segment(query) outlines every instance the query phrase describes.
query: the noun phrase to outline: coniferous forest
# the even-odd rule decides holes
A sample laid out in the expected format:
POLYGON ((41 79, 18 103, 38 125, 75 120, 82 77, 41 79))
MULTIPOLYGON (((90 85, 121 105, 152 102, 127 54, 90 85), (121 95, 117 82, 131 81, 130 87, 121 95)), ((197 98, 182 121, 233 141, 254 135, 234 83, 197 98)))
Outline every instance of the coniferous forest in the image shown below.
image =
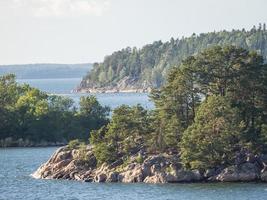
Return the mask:
POLYGON ((103 62, 94 64, 93 67, 83 79, 80 85, 80 89, 93 88, 103 88, 112 89, 110 88, 122 89, 121 85, 126 84, 126 88, 129 87, 137 89, 159 88, 161 86, 166 82, 169 69, 174 66, 178 66, 181 62, 189 56, 194 55, 206 48, 217 45, 225 46, 226 45, 234 45, 249 50, 253 50, 262 55, 265 61, 267 58, 267 33, 265 24, 259 24, 258 28, 255 26, 250 30, 241 30, 223 31, 197 34, 193 34, 189 37, 184 37, 176 39, 172 38, 168 42, 156 41, 139 49, 135 47, 133 48, 128 47, 119 51, 114 52, 110 55, 105 57, 103 62))

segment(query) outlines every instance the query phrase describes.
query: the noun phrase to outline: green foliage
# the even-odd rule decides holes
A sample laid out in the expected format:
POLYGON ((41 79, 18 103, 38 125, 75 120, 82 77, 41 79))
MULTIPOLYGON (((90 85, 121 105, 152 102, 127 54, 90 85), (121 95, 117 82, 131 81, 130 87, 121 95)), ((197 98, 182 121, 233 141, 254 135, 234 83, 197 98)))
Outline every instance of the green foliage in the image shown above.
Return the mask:
POLYGON ((212 95, 226 96, 231 102, 233 107, 238 109, 239 116, 243 121, 245 125, 244 129, 241 131, 245 134, 244 139, 247 143, 251 143, 253 150, 262 151, 263 146, 258 144, 261 133, 261 125, 266 122, 266 97, 267 89, 265 84, 266 82, 266 65, 264 65, 262 57, 254 52, 249 52, 243 49, 232 46, 223 47, 215 46, 217 47, 210 48, 193 57, 186 60, 181 67, 183 71, 188 71, 191 73, 194 80, 193 86, 194 84, 193 90, 205 98, 212 95))
POLYGON ((142 156, 140 154, 136 157, 135 161, 140 164, 143 163, 144 160, 142 156))
POLYGON ((13 142, 12 145, 16 145, 17 140, 17 145, 22 141, 30 141, 26 143, 55 142, 66 142, 72 139, 78 138, 86 141, 89 136, 90 131, 99 128, 108 123, 109 108, 101 106, 94 96, 81 98, 79 111, 73 107, 73 100, 65 97, 53 95, 49 95, 37 89, 33 88, 28 85, 21 85, 17 84, 14 75, 0 76, 0 140, 4 142, 6 138, 11 138, 13 142))
POLYGON ((161 150, 180 147, 178 145, 184 132, 194 121, 195 114, 197 109, 200 104, 200 100, 212 95, 227 97, 230 101, 233 107, 237 108, 239 117, 244 123, 243 135, 243 140, 248 144, 256 151, 263 151, 264 144, 259 145, 261 136, 261 125, 266 123, 266 95, 267 91, 265 86, 266 80, 266 65, 264 65, 262 57, 252 52, 249 52, 243 49, 232 46, 221 47, 217 46, 207 49, 194 56, 191 56, 184 60, 180 66, 172 69, 167 78, 167 83, 159 90, 154 90, 151 95, 152 100, 155 102, 154 121, 157 125, 152 136, 156 142, 156 149, 161 150))
POLYGON ((77 124, 75 126, 77 130, 75 131, 75 135, 76 139, 78 137, 84 139, 82 140, 87 140, 91 131, 94 130, 98 129, 104 125, 107 124, 108 120, 107 116, 108 116, 110 112, 110 108, 106 106, 101 106, 99 102, 97 100, 95 96, 84 96, 80 98, 80 110, 81 111, 76 114, 76 122, 77 124), (76 135, 79 134, 79 136, 76 135))
POLYGON ((267 124, 262 124, 261 127, 261 134, 259 138, 260 142, 258 142, 264 146, 264 148, 263 146, 264 152, 265 154, 267 151, 266 152, 267 146, 267 124))
POLYGON ((141 148, 145 143, 147 134, 150 132, 150 116, 148 112, 143 108, 139 105, 131 107, 123 105, 114 110, 110 123, 106 126, 97 131, 92 131, 90 139, 90 143, 94 145, 94 152, 97 159, 99 163, 106 162, 110 162, 114 160, 114 157, 128 155, 137 148, 141 148))
POLYGON ((213 32, 198 35, 194 34, 190 37, 186 38, 182 38, 174 40, 173 38, 169 41, 164 43, 160 41, 157 41, 152 44, 147 45, 140 49, 128 47, 119 51, 115 52, 111 55, 106 57, 102 63, 95 63, 92 69, 83 80, 80 87, 90 87, 90 88, 116 85, 120 81, 127 78, 137 87, 148 86, 155 88, 158 88, 166 82, 167 74, 166 72, 173 66, 177 66, 181 64, 183 60, 189 56, 194 55, 209 47, 217 45, 223 46, 230 45, 234 45, 249 50, 253 50, 262 55, 265 60, 267 59, 267 31, 261 28, 257 29, 254 28, 248 31, 240 30, 213 32))
POLYGON ((210 96, 202 103, 197 112, 194 124, 190 125, 184 133, 180 144, 182 155, 181 153, 182 162, 189 168, 205 169, 218 166, 222 164, 228 164, 233 161, 235 154, 240 148, 240 144, 243 125, 242 121, 239 120, 237 109, 231 107, 231 103, 226 97, 216 96, 210 96))
POLYGON ((69 149, 74 149, 78 148, 81 144, 81 141, 77 139, 69 141, 68 146, 69 149))
POLYGON ((96 144, 93 149, 93 152, 97 160, 97 164, 99 165, 106 162, 106 163, 110 163, 115 161, 118 155, 114 154, 115 150, 113 146, 104 142, 101 142, 96 144))
MULTIPOLYGON (((154 112, 154 116, 155 128, 153 136, 156 142, 155 148, 159 150, 163 150, 171 147, 176 148, 181 138, 183 132, 193 121, 196 107, 198 106, 200 101, 200 97, 198 91, 194 87, 193 75, 181 67, 179 68, 175 68, 171 70, 167 79, 167 83, 159 90, 153 90, 150 96, 155 103, 156 108, 154 112)), ((190 63, 189 60, 185 62, 190 63)))
POLYGON ((78 158, 79 160, 84 162, 88 162, 88 158, 90 157, 87 156, 87 152, 88 152, 86 148, 87 148, 86 144, 83 142, 81 143, 80 144, 78 149, 79 151, 78 158))
POLYGON ((74 154, 75 159, 77 159, 81 161, 86 162, 88 161, 87 150, 87 145, 85 143, 78 139, 73 140, 69 141, 68 146, 67 144, 68 149, 73 150, 73 149, 77 149, 75 156, 74 154))

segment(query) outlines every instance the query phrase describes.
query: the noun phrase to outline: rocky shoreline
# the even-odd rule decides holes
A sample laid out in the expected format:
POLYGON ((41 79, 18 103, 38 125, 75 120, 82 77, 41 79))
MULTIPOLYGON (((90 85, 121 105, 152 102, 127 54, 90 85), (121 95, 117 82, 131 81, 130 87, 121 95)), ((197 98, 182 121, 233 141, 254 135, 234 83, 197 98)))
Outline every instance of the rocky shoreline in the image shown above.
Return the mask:
POLYGON ((114 88, 108 88, 102 87, 104 88, 82 88, 76 89, 71 92, 76 93, 89 93, 93 94, 106 93, 147 93, 151 92, 151 89, 149 88, 131 88, 121 89, 116 87, 114 88))
POLYGON ((152 85, 146 82, 142 83, 139 83, 139 80, 135 78, 131 78, 127 76, 126 76, 115 84, 112 85, 112 84, 105 86, 98 86, 92 83, 87 83, 84 79, 82 82, 79 87, 73 90, 72 92, 77 93, 94 93, 92 94, 99 93, 147 93, 151 92, 152 88, 152 85))
POLYGON ((40 166, 32 175, 34 178, 41 179, 63 179, 90 182, 116 182, 131 183, 140 182, 157 184, 155 183, 177 183, 184 182, 188 183, 195 182, 267 182, 267 155, 259 155, 259 156, 248 153, 241 155, 236 165, 226 166, 220 166, 214 169, 200 170, 185 170, 180 162, 179 154, 148 154, 144 151, 140 151, 132 155, 126 160, 121 158, 110 164, 97 165, 97 161, 90 146, 87 146, 85 153, 77 149, 70 149, 66 146, 58 149, 47 162, 40 166))

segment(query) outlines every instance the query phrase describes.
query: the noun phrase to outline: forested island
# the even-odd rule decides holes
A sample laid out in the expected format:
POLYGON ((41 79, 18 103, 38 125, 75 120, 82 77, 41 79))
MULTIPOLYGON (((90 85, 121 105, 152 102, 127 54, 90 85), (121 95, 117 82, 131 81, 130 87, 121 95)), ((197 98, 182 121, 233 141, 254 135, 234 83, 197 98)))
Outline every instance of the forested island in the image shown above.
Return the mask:
POLYGON ((68 145, 57 150, 54 155, 33 174, 34 178, 80 180, 90 182, 128 182, 163 183, 213 181, 227 181, 231 182, 242 181, 267 181, 267 66, 264 62, 264 57, 255 51, 250 51, 234 46, 213 46, 183 60, 179 66, 171 68, 166 79, 166 83, 161 88, 152 90, 150 96, 155 104, 155 109, 147 110, 138 105, 131 107, 123 105, 114 110, 111 119, 107 120, 100 129, 91 131, 88 140, 72 140, 68 145))
POLYGON ((260 23, 258 27, 254 26, 251 30, 242 29, 242 30, 223 31, 206 33, 202 33, 198 35, 194 34, 190 37, 184 37, 176 39, 172 38, 167 42, 157 41, 151 44, 146 45, 140 49, 128 47, 119 51, 113 53, 112 55, 106 56, 103 62, 94 64, 93 67, 83 79, 80 85, 77 89, 78 92, 100 93, 105 92, 148 92, 155 88, 159 88, 166 82, 168 71, 172 66, 177 66, 181 64, 182 60, 203 50, 206 48, 216 45, 234 45, 249 50, 253 50, 262 55, 265 61, 267 57, 267 36, 266 25, 260 23))

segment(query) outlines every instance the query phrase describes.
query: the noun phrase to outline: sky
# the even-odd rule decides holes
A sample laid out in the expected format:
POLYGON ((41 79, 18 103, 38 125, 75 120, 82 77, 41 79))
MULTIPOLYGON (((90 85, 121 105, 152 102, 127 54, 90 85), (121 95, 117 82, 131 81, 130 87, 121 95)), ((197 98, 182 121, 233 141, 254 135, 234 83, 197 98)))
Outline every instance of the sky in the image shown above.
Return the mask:
POLYGON ((261 23, 267 23, 267 0, 0 0, 0 64, 52 63, 76 63, 101 62, 105 56, 128 46, 141 48, 144 45, 158 40, 167 41, 172 37, 176 39, 185 36, 190 36, 194 33, 210 32, 214 31, 238 29, 244 28, 249 29, 254 25, 261 23))

